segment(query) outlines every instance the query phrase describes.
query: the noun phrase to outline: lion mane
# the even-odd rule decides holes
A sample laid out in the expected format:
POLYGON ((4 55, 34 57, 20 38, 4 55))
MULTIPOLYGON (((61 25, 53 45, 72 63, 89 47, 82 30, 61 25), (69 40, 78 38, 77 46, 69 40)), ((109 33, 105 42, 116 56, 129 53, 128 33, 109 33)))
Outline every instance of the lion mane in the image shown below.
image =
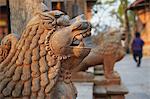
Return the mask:
POLYGON ((3 52, 4 46, 6 46, 6 38, 8 43, 9 41, 10 43, 10 49, 6 50, 7 58, 5 54, 4 58, 2 53, 1 55, 0 70, 0 90, 1 94, 0 95, 0 99, 11 98, 22 97, 20 98, 40 99, 47 98, 49 94, 48 94, 51 90, 55 84, 58 78, 58 73, 60 70, 60 62, 58 59, 51 50, 51 49, 48 43, 51 36, 56 30, 56 29, 60 27, 57 25, 56 20, 53 14, 41 13, 43 14, 39 14, 32 19, 27 26, 19 40, 17 40, 15 36, 11 34, 5 37, 3 43, 0 47, 1 53, 3 52))
MULTIPOLYGON (((97 37, 93 37, 93 41, 98 47, 99 45, 99 49, 98 51, 100 52, 97 52, 102 54, 100 55, 110 55, 114 54, 116 57, 119 56, 121 55, 119 54, 124 54, 124 50, 125 52, 123 45, 122 47, 121 41, 122 37, 120 36, 122 36, 121 31, 115 30, 111 30, 113 31, 110 31, 106 33, 100 33, 97 37)), ((121 58, 117 59, 118 60, 121 58)))

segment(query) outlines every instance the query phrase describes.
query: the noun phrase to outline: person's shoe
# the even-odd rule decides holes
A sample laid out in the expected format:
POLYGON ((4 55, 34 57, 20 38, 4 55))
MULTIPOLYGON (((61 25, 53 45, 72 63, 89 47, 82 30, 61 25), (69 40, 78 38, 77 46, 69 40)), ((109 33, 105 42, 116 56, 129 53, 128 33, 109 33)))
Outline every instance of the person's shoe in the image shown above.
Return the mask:
POLYGON ((138 62, 137 67, 140 67, 140 64, 138 62))
POLYGON ((140 67, 140 63, 141 62, 137 61, 137 67, 140 67))

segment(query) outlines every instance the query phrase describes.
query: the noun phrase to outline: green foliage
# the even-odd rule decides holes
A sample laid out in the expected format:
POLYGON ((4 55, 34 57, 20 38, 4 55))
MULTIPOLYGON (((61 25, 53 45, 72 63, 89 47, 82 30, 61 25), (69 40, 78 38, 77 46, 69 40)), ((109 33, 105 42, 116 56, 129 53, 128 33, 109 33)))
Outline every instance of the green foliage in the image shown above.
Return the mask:
POLYGON ((120 0, 120 4, 118 8, 118 12, 117 10, 118 14, 118 15, 122 20, 126 20, 124 18, 126 17, 124 17, 126 13, 125 12, 126 8, 127 10, 128 4, 128 0, 120 0))
MULTIPOLYGON (((97 0, 97 5, 101 5, 100 7, 102 8, 98 8, 100 6, 95 7, 96 10, 97 8, 96 13, 99 11, 97 10, 103 9, 107 11, 105 12, 109 12, 108 16, 116 16, 116 17, 119 21, 121 25, 120 26, 126 27, 130 26, 131 28, 135 26, 135 16, 133 12, 132 11, 128 11, 128 14, 126 10, 127 8, 130 4, 131 0, 97 0), (105 8, 104 9, 104 5, 109 6, 105 8), (109 7, 111 8, 108 8, 109 7), (129 17, 126 17, 127 16, 129 17)), ((96 25, 97 27, 99 26, 97 25, 96 25)), ((110 25, 106 26, 109 27, 109 26, 110 25)))
POLYGON ((118 12, 117 10, 119 16, 122 17, 124 14, 124 9, 122 5, 120 4, 118 8, 118 12))
POLYGON ((114 3, 117 1, 115 0, 105 0, 105 3, 107 4, 110 3, 108 4, 114 3))
MULTIPOLYGON (((125 10, 128 6, 129 3, 128 0, 120 0, 120 4, 116 12, 113 8, 111 12, 112 15, 116 15, 118 19, 119 19, 122 24, 123 24, 125 19, 124 20, 125 16, 124 18, 125 14, 125 10)), ((119 1, 117 0, 97 0, 98 3, 106 4, 111 5, 119 1)))
POLYGON ((135 13, 132 11, 128 11, 128 17, 130 24, 131 25, 135 25, 135 13))
POLYGON ((105 4, 111 4, 116 2, 118 0, 97 0, 97 3, 101 3, 101 2, 105 4))

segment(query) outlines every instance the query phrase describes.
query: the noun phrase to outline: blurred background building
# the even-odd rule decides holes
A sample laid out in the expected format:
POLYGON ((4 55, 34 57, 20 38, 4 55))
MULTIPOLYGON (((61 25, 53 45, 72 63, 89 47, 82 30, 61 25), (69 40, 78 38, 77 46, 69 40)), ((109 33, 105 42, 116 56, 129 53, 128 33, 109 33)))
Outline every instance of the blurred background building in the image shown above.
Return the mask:
MULTIPOLYGON (((30 2, 28 4, 32 3, 34 4, 30 6, 34 6, 31 9, 32 9, 36 6, 37 6, 33 1, 27 0, 23 1, 21 0, 17 0, 17 2, 14 1, 16 0, 0 0, 0 38, 3 38, 3 35, 7 34, 11 32, 19 34, 22 33, 22 30, 19 30, 24 27, 30 18, 27 14, 30 12, 20 11, 23 10, 28 10, 31 8, 25 7, 23 9, 23 6, 26 6, 25 3, 30 2), (23 20, 19 22, 18 21, 18 20, 23 20), (11 18, 10 16, 11 14, 11 18), (19 23, 19 27, 18 25, 19 23), (23 3, 25 4, 22 4, 23 3), (28 19, 25 19, 26 18, 28 19)), ((67 13, 72 18, 76 16, 81 14, 85 14, 87 19, 90 20, 92 15, 91 16, 91 11, 92 7, 96 1, 97 0, 37 0, 36 3, 38 2, 42 2, 46 5, 48 6, 49 10, 61 10, 67 13)))
POLYGON ((150 55, 150 0, 137 0, 131 4, 129 8, 130 10, 134 11, 137 17, 137 24, 135 28, 135 31, 137 31, 141 33, 141 36, 145 43, 145 45, 143 49, 144 55, 150 55))
POLYGON ((8 1, 6 0, 0 0, 0 42, 2 38, 10 32, 10 23, 9 25, 10 21, 9 16, 10 16, 9 11, 8 1))
POLYGON ((88 19, 92 18, 91 17, 91 11, 92 7, 96 2, 98 0, 44 0, 44 2, 50 9, 55 10, 55 9, 65 11, 69 16, 74 17, 80 14, 85 14, 88 19))

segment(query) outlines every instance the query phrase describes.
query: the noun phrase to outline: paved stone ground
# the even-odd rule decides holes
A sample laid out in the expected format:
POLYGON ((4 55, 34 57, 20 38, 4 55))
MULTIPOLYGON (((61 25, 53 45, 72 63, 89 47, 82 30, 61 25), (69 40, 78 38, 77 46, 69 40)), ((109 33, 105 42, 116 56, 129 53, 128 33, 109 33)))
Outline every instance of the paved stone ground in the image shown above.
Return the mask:
POLYGON ((93 83, 89 83, 83 82, 85 83, 75 83, 76 89, 77 87, 78 94, 77 99, 93 99, 93 83))
MULTIPOLYGON (((129 93, 126 97, 126 99, 150 99, 150 57, 143 57, 143 58, 142 62, 141 67, 136 67, 136 63, 133 60, 131 55, 126 55, 126 57, 121 61, 116 64, 115 68, 119 73, 121 77, 123 83, 125 84, 129 91, 129 93)), ((91 83, 75 83, 75 87, 76 86, 78 91, 78 95, 77 99, 92 99, 93 88, 93 84, 91 83)))
POLYGON ((119 73, 122 79, 122 81, 127 87, 129 91, 129 93, 126 97, 126 99, 150 99, 150 57, 143 57, 143 58, 142 62, 141 67, 136 67, 136 63, 133 60, 131 55, 126 55, 126 57, 121 61, 117 63, 115 68, 119 73))

